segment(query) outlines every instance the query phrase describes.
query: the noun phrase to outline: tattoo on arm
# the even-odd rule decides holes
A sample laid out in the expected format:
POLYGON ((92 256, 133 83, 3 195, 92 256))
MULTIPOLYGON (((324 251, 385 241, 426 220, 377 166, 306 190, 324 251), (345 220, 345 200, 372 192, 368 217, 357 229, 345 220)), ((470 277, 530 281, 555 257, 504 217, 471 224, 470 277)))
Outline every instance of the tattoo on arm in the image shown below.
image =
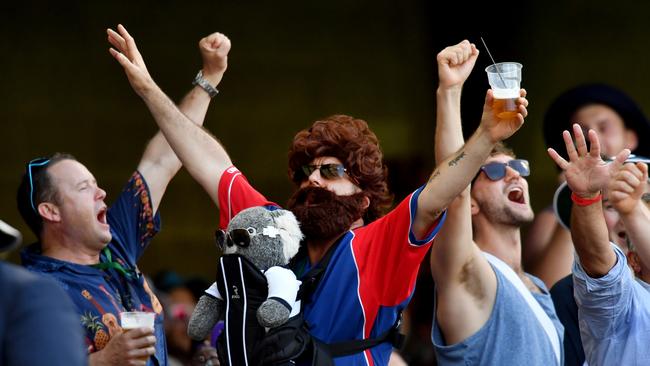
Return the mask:
POLYGON ((457 165, 459 161, 463 159, 465 156, 465 152, 463 151, 461 151, 458 156, 453 159, 450 162, 449 160, 448 166, 451 167, 457 165))
POLYGON ((440 175, 440 171, 439 170, 435 170, 431 177, 430 176, 429 182, 433 181, 434 179, 440 175))

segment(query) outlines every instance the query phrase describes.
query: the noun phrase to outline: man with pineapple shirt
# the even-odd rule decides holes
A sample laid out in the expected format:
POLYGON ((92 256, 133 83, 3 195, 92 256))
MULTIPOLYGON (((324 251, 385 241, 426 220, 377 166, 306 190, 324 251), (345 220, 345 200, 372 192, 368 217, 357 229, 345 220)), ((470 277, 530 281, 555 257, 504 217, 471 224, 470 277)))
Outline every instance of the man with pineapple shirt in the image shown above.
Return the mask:
MULTIPOLYGON (((54 278, 65 290, 76 306, 79 319, 85 330, 90 365, 167 365, 167 350, 164 333, 162 307, 137 268, 137 262, 160 226, 157 210, 168 183, 182 165, 159 131, 148 144, 136 170, 115 202, 109 208, 104 202, 106 195, 88 169, 70 155, 57 153, 47 158, 34 159, 28 163, 17 195, 18 207, 24 219, 37 236, 38 241, 22 252, 23 263, 28 269, 54 278), (142 327, 123 333, 118 314, 125 311, 156 312, 154 331, 142 327)), ((199 46, 203 59, 203 68, 195 79, 195 86, 179 105, 179 110, 196 123, 202 123, 211 97, 200 84, 218 85, 225 71, 230 42, 223 34, 215 33, 199 41, 199 46)), ((122 49, 134 41, 120 24, 118 32, 108 29, 108 40, 115 48, 122 49)), ((159 118, 155 106, 149 105, 154 118, 159 118)), ((168 99, 159 98, 158 103, 169 103, 168 99)))

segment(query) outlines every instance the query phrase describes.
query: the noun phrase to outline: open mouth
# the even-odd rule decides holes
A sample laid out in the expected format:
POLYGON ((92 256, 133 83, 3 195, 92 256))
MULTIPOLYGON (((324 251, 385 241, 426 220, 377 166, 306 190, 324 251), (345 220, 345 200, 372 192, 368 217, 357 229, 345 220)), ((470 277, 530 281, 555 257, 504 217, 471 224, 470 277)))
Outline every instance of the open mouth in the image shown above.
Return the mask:
POLYGON ((627 239, 627 236, 625 231, 621 231, 616 234, 617 236, 621 241, 621 243, 625 243, 627 239))
POLYGON ((520 204, 525 204, 525 200, 523 190, 520 188, 516 187, 509 191, 509 192, 507 196, 510 201, 520 204))
POLYGON ((106 207, 102 207, 99 211, 97 215, 97 219, 100 223, 104 225, 108 225, 107 220, 107 209, 106 207))

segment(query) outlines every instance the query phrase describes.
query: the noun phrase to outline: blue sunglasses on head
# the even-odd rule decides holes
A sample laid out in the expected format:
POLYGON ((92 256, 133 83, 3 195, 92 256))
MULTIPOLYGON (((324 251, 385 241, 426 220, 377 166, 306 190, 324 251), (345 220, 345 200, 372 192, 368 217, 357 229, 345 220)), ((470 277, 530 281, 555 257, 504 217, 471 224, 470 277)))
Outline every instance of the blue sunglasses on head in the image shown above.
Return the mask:
POLYGON ((530 176, 530 170, 529 161, 522 159, 515 159, 506 163, 498 162, 492 162, 487 164, 481 165, 479 175, 482 170, 491 181, 497 181, 504 178, 506 174, 506 167, 509 167, 518 172, 520 176, 525 177, 530 176))
POLYGON ((30 188, 30 203, 33 211, 37 213, 34 203, 34 196, 33 175, 32 173, 34 168, 46 166, 50 162, 50 158, 37 158, 30 161, 27 165, 27 171, 29 180, 30 188))

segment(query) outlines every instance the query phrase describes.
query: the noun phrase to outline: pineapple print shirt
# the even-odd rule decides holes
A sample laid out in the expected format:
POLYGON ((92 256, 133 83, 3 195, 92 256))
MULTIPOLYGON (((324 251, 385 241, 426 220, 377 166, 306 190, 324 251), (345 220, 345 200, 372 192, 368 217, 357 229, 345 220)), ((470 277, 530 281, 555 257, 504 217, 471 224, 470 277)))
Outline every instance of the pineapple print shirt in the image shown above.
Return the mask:
POLYGON ((155 329, 156 343, 156 354, 148 360, 147 365, 167 365, 167 352, 164 333, 162 308, 136 264, 160 226, 159 215, 153 215, 148 188, 140 172, 135 172, 116 201, 108 209, 107 217, 112 235, 112 240, 100 255, 100 264, 96 266, 81 265, 59 260, 41 255, 39 242, 34 244, 24 250, 21 254, 23 265, 31 271, 38 272, 54 278, 64 289, 76 305, 80 323, 85 331, 88 352, 95 352, 105 347, 112 335, 121 330, 119 316, 119 312, 130 311, 156 312, 155 329))

